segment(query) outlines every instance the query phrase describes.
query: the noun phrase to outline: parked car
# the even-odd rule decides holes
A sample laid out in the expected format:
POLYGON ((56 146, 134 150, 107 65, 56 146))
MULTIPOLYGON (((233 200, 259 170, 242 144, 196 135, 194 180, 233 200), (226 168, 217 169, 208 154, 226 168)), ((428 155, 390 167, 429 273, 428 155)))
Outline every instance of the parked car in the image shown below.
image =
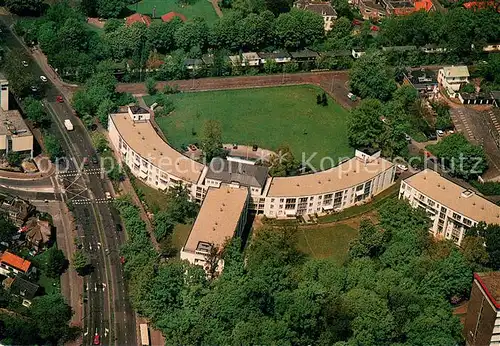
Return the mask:
POLYGON ((61 103, 65 102, 64 101, 63 97, 60 95, 59 94, 56 98, 56 102, 61 103))
POLYGON ((83 162, 84 166, 88 166, 89 162, 88 157, 84 157, 83 160, 83 162))
POLYGON ((444 135, 444 131, 441 130, 437 130, 436 132, 439 137, 442 137, 444 135))
POLYGON ((36 86, 31 86, 31 91, 35 93, 38 92, 38 87, 36 86))
POLYGON ((411 142, 412 139, 411 138, 408 134, 405 134, 405 137, 406 141, 411 142))
POLYGON ((354 94, 350 92, 350 93, 347 94, 347 97, 352 101, 356 101, 356 95, 354 95, 354 94))
POLYGON ((427 135, 428 140, 436 140, 437 138, 436 134, 432 133, 427 135))
POLYGON ((95 155, 94 154, 91 158, 92 165, 93 164, 98 164, 99 162, 98 157, 95 155))
POLYGON ((93 339, 93 345, 100 345, 100 337, 98 333, 96 333, 93 339))
POLYGON ((403 171, 407 171, 408 169, 408 167, 403 164, 397 164, 397 166, 396 166, 398 170, 403 171))
POLYGON ((46 78, 43 74, 42 76, 41 74, 40 79, 42 82, 47 82, 48 81, 47 76, 46 78))
POLYGON ((106 199, 110 200, 111 199, 112 199, 111 193, 107 191, 105 193, 106 199))
POLYGON ((28 62, 26 61, 22 61, 22 65, 25 67, 28 67, 28 62))

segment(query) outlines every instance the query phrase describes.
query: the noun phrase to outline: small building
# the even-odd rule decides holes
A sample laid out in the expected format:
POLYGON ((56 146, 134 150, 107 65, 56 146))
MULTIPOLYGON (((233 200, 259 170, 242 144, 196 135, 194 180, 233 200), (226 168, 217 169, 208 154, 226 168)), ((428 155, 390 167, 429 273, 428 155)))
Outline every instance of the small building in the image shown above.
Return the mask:
POLYGON ((293 60, 298 62, 315 61, 319 56, 320 55, 316 52, 308 49, 304 49, 304 50, 294 52, 290 52, 290 55, 293 60))
MULTIPOLYGON (((180 258, 188 261, 193 264, 203 266, 206 271, 210 269, 209 257, 213 254, 213 250, 221 251, 226 242, 236 236, 241 236, 246 222, 249 197, 248 189, 244 188, 235 188, 228 186, 223 186, 219 188, 209 188, 198 215, 192 228, 188 238, 180 253, 180 258)), ((218 271, 220 272, 223 267, 223 263, 221 259, 218 263, 218 271)))
POLYGON ((460 90, 461 86, 468 83, 469 81, 468 79, 470 75, 467 66, 451 66, 447 67, 444 67, 439 70, 437 79, 439 84, 446 90, 451 97, 457 97, 456 93, 460 90))
POLYGON ((424 69, 419 70, 411 70, 404 74, 403 79, 403 84, 412 86, 419 91, 420 94, 425 94, 437 91, 438 85, 435 71, 424 69))
POLYGON ((134 24, 135 23, 142 23, 149 27, 152 21, 151 17, 138 13, 134 13, 134 14, 125 18, 125 22, 126 26, 130 26, 134 24))
POLYGON ((17 297, 22 300, 22 305, 26 307, 30 307, 33 299, 36 295, 39 289, 39 285, 36 284, 28 280, 28 278, 23 275, 17 275, 10 284, 8 289, 11 294, 17 297))
POLYGON ((254 52, 249 52, 245 53, 242 53, 239 55, 228 56, 233 66, 259 66, 260 64, 260 58, 258 54, 254 52))
POLYGON ((351 57, 352 55, 351 51, 347 50, 334 50, 336 51, 331 51, 321 52, 318 54, 322 57, 328 57, 332 58, 347 57, 351 57))
POLYGON ((31 266, 31 262, 9 252, 5 251, 0 257, 0 274, 7 276, 15 276, 19 274, 23 274, 28 275, 31 271, 32 267, 31 266))
POLYGON ((415 9, 413 2, 405 0, 382 0, 383 3, 387 13, 391 15, 401 16, 402 15, 407 15, 412 13, 416 10, 415 9))
POLYGON ((37 252, 43 249, 47 245, 50 240, 51 236, 51 226, 49 222, 50 221, 31 218, 22 229, 25 230, 25 235, 26 243, 37 252))
POLYGON ((496 272, 478 273, 474 273, 474 277, 463 330, 465 340, 467 346, 474 346, 495 345, 500 344, 500 272, 496 272))
POLYGON ((134 121, 146 121, 150 120, 150 115, 151 117, 150 111, 142 107, 133 105, 135 106, 128 106, 128 111, 129 115, 133 120, 134 121))
POLYGON ((0 193, 0 213, 7 217, 16 227, 21 227, 35 211, 36 209, 33 205, 26 201, 20 198, 0 193))
POLYGON ((179 13, 175 12, 172 11, 161 16, 161 20, 164 22, 169 22, 173 20, 174 18, 178 18, 183 22, 185 22, 187 19, 184 15, 179 13))
POLYGON ((475 105, 487 105, 494 104, 495 100, 494 96, 490 93, 483 92, 473 93, 467 93, 461 92, 459 93, 458 94, 458 98, 462 104, 475 105))
POLYGON ((18 110, 0 110, 0 150, 5 156, 12 152, 24 154, 33 159, 33 150, 34 142, 33 135, 18 110))
POLYGON ((301 9, 310 11, 315 13, 323 17, 324 23, 324 30, 327 32, 331 30, 333 26, 333 22, 337 19, 337 13, 330 2, 326 1, 317 1, 303 0, 299 0, 294 2, 294 7, 301 9))
POLYGON ((273 60, 277 63, 279 64, 283 63, 287 63, 291 61, 291 57, 289 53, 285 51, 277 51, 273 52, 259 52, 258 54, 261 60, 261 63, 265 65, 266 61, 273 60))

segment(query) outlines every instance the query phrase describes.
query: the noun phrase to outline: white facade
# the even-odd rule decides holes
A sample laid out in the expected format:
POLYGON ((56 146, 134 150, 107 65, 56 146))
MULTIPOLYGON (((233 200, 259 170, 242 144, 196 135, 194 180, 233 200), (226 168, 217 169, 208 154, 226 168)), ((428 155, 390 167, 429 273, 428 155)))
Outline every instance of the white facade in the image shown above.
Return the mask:
POLYGON ((437 81, 449 94, 453 96, 455 92, 459 91, 462 85, 468 83, 469 72, 466 66, 453 66, 449 67, 444 67, 438 71, 437 81))

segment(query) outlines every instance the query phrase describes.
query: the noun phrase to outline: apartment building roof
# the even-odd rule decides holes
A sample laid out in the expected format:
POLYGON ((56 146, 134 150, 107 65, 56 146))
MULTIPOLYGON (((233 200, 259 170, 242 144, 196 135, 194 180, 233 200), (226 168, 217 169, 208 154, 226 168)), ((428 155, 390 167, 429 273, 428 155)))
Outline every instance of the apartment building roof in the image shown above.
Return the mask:
POLYGON ((221 181, 224 183, 231 183, 235 182, 243 186, 249 186, 262 188, 265 186, 268 175, 268 168, 263 166, 255 165, 234 161, 225 160, 218 158, 214 158, 208 167, 206 178, 221 181))
POLYGON ((417 190, 421 193, 429 197, 450 209, 463 215, 475 221, 483 221, 489 224, 496 224, 500 223, 500 207, 471 191, 443 177, 438 173, 429 169, 427 169, 404 180, 404 182, 417 190))
POLYGON ((202 164, 187 157, 178 152, 162 139, 149 121, 134 123, 127 113, 119 113, 109 116, 112 122, 125 143, 143 158, 147 160, 163 171, 184 180, 192 183, 196 183, 204 168, 202 164))
POLYGON ((9 135, 17 137, 32 136, 32 134, 21 115, 18 110, 10 110, 6 111, 0 110, 0 135, 9 135))
POLYGON ((500 271, 494 272, 474 273, 474 277, 478 282, 481 286, 483 290, 486 294, 490 301, 494 304, 497 309, 500 309, 500 271))
POLYGON ((469 77, 470 75, 467 66, 450 66, 448 67, 443 67, 444 76, 447 77, 455 78, 462 77, 469 77))
POLYGON ((7 251, 5 251, 0 258, 0 263, 5 263, 5 264, 18 270, 23 272, 27 272, 31 266, 31 262, 11 253, 7 251))
POLYGON ((222 246, 227 238, 232 238, 237 227, 242 213, 243 213, 249 192, 247 188, 232 188, 227 186, 223 186, 219 188, 209 188, 198 215, 192 228, 184 248, 185 251, 193 252, 197 250, 208 251, 211 245, 222 246))
POLYGON ((337 166, 327 170, 311 174, 291 177, 276 177, 272 179, 271 185, 268 194, 269 197, 288 197, 318 195, 337 191, 349 188, 365 182, 372 179, 381 173, 393 167, 393 163, 381 158, 377 158, 370 162, 365 162, 360 159, 355 157, 337 166))

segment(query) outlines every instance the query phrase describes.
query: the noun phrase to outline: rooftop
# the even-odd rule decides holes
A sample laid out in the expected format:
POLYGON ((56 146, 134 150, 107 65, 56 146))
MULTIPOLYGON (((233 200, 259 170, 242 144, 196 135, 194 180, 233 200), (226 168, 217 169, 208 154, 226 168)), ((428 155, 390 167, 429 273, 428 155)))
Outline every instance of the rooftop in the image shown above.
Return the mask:
POLYGON ((139 106, 134 105, 129 107, 132 114, 148 114, 150 113, 149 110, 148 110, 144 108, 139 106))
POLYGON ((444 75, 447 77, 470 77, 469 72, 467 66, 450 66, 448 67, 443 67, 444 75))
POLYGON ((393 167, 392 163, 384 159, 379 158, 366 163, 357 158, 353 158, 337 166, 327 170, 316 173, 291 177, 276 177, 272 179, 271 185, 268 194, 269 197, 292 197, 316 195, 338 191, 360 184, 372 179, 381 173, 393 167))
POLYGON ((226 186, 218 188, 210 188, 207 193, 195 222, 185 245, 184 250, 193 252, 199 249, 208 249, 211 245, 219 246, 223 245, 226 240, 233 237, 242 213, 245 207, 248 196, 248 189, 244 188, 233 188, 226 186))
POLYGON ((4 263, 9 266, 17 269, 21 271, 26 272, 28 271, 31 265, 31 262, 11 253, 7 251, 5 251, 0 258, 0 263, 4 263))
POLYGON ((34 298, 39 288, 37 284, 31 282, 25 278, 21 275, 17 275, 10 287, 11 293, 24 298, 30 300, 34 298))
POLYGON ((161 16, 162 21, 166 22, 170 22, 172 20, 177 17, 178 18, 182 21, 185 22, 187 19, 184 15, 176 12, 171 11, 173 12, 170 12, 161 16))
POLYGON ((158 134, 149 121, 134 123, 128 114, 119 113, 110 115, 110 119, 126 144, 143 158, 148 160, 162 170, 188 182, 195 183, 197 182, 204 168, 203 164, 197 162, 192 160, 178 152, 167 144, 158 134))
POLYGON ((286 58, 290 58, 290 55, 285 51, 279 51, 277 52, 259 52, 258 55, 263 59, 275 59, 279 58, 283 59, 286 58))
POLYGON ((495 271, 497 272, 474 273, 474 277, 479 283, 492 303, 496 306, 497 309, 500 309, 500 304, 499 306, 500 298, 500 271, 495 271))
POLYGON ((415 85, 420 84, 436 84, 437 82, 436 75, 435 71, 423 69, 419 70, 416 70, 410 71, 404 75, 411 81, 411 83, 415 85))
POLYGON ((323 16, 337 16, 337 12, 335 10, 329 2, 310 2, 303 8, 305 9, 316 13, 323 16))
POLYGON ((12 110, 4 111, 0 110, 0 135, 9 135, 17 137, 32 136, 32 134, 18 110, 12 110))
POLYGON ((294 58, 315 58, 319 56, 316 52, 311 50, 305 49, 305 50, 293 52, 290 52, 291 57, 294 58))
POLYGON ((214 158, 208 167, 206 178, 211 179, 218 180, 228 184, 231 183, 236 182, 243 186, 249 186, 262 188, 265 186, 268 175, 268 168, 263 166, 247 164, 241 162, 224 160, 219 158, 214 158))
POLYGON ((429 169, 427 169, 404 180, 404 182, 425 195, 453 210, 475 221, 483 221, 489 224, 496 224, 500 223, 500 207, 473 192, 466 196, 465 192, 469 190, 443 177, 438 173, 429 169))
POLYGON ((130 26, 135 23, 143 23, 147 26, 149 26, 150 25, 152 21, 150 17, 149 16, 138 13, 135 13, 130 16, 125 18, 126 25, 129 26, 130 26))

